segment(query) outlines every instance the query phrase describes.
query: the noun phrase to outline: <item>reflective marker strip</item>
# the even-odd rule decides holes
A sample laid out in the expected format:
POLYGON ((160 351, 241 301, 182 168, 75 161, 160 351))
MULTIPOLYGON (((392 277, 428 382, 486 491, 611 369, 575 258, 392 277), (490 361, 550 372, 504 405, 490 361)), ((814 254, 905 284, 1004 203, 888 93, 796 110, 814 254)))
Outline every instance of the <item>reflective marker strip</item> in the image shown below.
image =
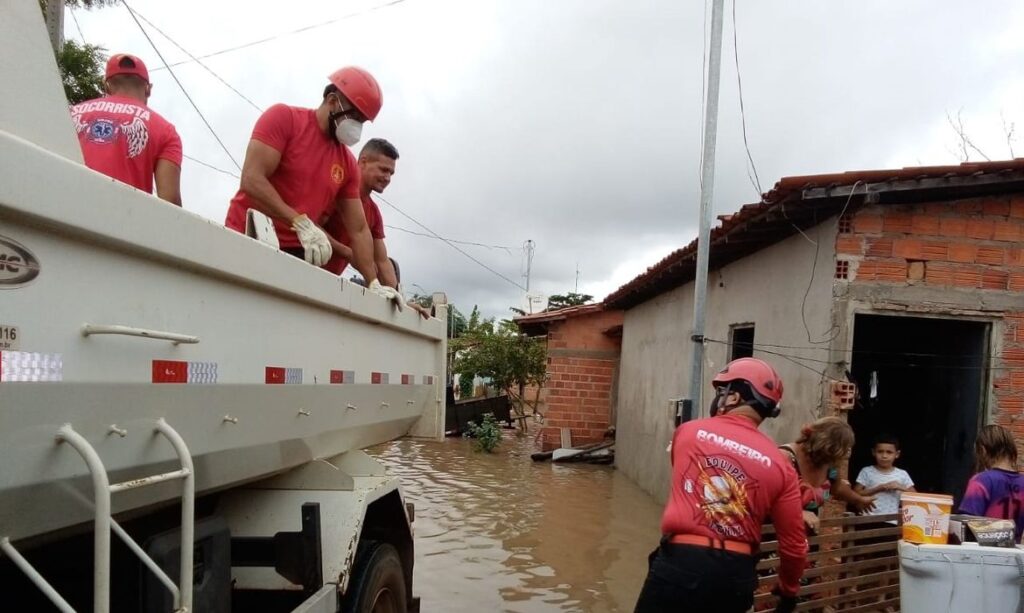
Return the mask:
POLYGON ((348 370, 330 370, 330 380, 331 384, 353 384, 355 379, 354 375, 354 371, 348 370))
POLYGON ((389 384, 389 373, 375 372, 371 372, 371 384, 389 384))
POLYGON ((178 383, 201 384, 216 383, 218 378, 218 368, 216 362, 193 362, 162 360, 152 360, 152 383, 178 383))
POLYGON ((434 383, 434 376, 432 375, 423 375, 422 379, 422 383, 428 385, 433 385, 434 383))
POLYGON ((54 382, 62 380, 62 372, 63 366, 61 354, 39 353, 15 351, 2 351, 0 355, 0 382, 54 382))
POLYGON ((301 368, 266 367, 265 372, 265 384, 302 384, 303 372, 301 368))
POLYGON ((401 385, 411 385, 415 383, 415 376, 411 374, 401 374, 401 385))

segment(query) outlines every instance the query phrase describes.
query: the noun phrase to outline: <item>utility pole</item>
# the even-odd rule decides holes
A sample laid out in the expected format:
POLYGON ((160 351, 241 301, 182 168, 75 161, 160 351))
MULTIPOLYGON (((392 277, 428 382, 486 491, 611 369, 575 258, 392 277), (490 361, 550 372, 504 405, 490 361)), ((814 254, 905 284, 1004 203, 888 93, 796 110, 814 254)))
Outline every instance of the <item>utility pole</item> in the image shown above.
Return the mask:
MULTIPOLYGON (((701 406, 701 392, 703 388, 703 374, 705 318, 710 242, 710 230, 712 211, 720 77, 724 0, 712 0, 712 17, 705 110, 700 195, 700 210, 696 272, 694 284, 694 310, 692 336, 692 357, 689 399, 697 407, 701 406)), ((677 423, 681 416, 677 414, 677 423)))
POLYGON ((533 240, 527 240, 524 247, 526 258, 526 270, 525 277, 526 281, 525 290, 529 295, 530 283, 530 279, 532 266, 532 262, 535 248, 533 240))
POLYGON ((64 41, 63 33, 64 23, 64 11, 65 9, 64 0, 46 0, 45 5, 44 19, 46 23, 52 47, 56 56, 61 53, 64 41))
POLYGON ((576 265, 576 271, 575 284, 574 293, 578 294, 579 292, 579 283, 580 273, 579 262, 577 262, 576 265))

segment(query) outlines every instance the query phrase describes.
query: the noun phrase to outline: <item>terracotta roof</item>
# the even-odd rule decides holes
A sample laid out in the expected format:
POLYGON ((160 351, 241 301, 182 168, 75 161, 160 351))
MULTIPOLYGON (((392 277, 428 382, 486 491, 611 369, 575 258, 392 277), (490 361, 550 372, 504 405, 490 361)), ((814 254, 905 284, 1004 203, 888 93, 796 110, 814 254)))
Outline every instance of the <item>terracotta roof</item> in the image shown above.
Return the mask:
POLYGON ((513 320, 518 324, 525 324, 542 323, 563 320, 573 317, 591 313, 603 311, 606 307, 601 303, 594 303, 590 304, 577 305, 549 311, 544 311, 539 313, 516 317, 513 320))
MULTIPOLYGON (((783 240, 800 230, 812 227, 842 212, 846 206, 855 207, 867 201, 879 203, 904 203, 969 197, 1024 190, 1024 157, 1013 160, 971 163, 947 166, 911 167, 900 169, 855 171, 831 174, 785 177, 763 196, 761 202, 744 205, 737 213, 719 216, 720 224, 711 231, 709 270, 714 270, 783 240)), ((691 281, 695 276, 697 239, 675 251, 609 295, 603 302, 610 308, 630 308, 691 281)))

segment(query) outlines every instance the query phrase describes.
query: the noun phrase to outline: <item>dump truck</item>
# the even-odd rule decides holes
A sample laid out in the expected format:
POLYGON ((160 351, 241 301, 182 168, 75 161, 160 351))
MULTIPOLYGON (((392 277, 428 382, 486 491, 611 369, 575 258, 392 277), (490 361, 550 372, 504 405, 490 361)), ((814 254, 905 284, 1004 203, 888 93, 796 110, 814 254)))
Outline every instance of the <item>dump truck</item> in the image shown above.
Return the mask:
POLYGON ((0 466, 0 579, 8 604, 25 611, 410 611, 419 608, 413 593, 413 513, 397 479, 361 449, 406 435, 440 439, 444 429, 445 305, 437 295, 433 318, 425 318, 259 241, 85 168, 37 1, 4 2, 0 41, 6 61, 0 65, 5 94, 0 101, 0 466))

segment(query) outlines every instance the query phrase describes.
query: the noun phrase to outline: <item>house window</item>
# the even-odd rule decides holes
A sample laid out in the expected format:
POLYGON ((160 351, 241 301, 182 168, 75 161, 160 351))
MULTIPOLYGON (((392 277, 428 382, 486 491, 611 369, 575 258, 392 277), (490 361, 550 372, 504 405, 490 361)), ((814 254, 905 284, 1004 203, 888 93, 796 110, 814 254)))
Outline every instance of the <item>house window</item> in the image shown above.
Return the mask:
POLYGON ((730 332, 730 361, 744 357, 752 357, 753 353, 755 328, 753 324, 732 325, 730 332))

